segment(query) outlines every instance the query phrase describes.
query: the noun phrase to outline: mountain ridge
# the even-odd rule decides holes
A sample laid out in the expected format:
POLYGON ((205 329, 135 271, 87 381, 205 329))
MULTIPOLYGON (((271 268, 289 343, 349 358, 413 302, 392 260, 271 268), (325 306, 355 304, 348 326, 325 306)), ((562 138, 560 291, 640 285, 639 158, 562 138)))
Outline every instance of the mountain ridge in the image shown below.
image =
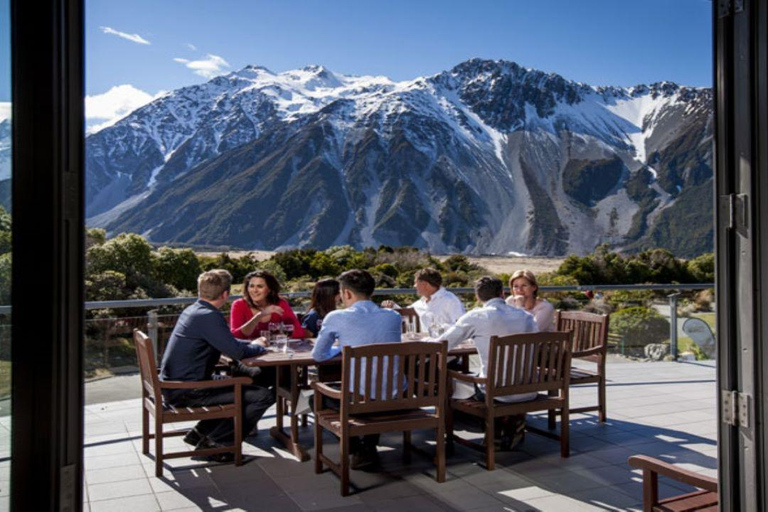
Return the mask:
POLYGON ((506 61, 471 59, 442 72, 397 83, 385 77, 339 75, 320 65, 278 73, 252 65, 209 81, 170 92, 87 138, 87 213, 89 225, 106 227, 110 232, 135 231, 154 241, 263 249, 339 245, 412 245, 437 252, 554 254, 587 253, 603 242, 634 251, 661 242, 683 257, 711 246, 711 225, 689 230, 663 230, 655 222, 674 217, 684 203, 698 223, 711 216, 711 205, 677 198, 711 180, 711 90, 664 82, 630 87, 592 86, 506 61))

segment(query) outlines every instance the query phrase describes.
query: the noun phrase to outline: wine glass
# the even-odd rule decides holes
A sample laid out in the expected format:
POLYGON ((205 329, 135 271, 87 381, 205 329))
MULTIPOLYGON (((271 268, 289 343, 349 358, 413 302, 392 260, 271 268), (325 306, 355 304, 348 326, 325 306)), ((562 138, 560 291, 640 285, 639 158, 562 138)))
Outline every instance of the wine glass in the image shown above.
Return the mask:
POLYGON ((275 322, 270 322, 268 325, 269 330, 272 337, 273 338, 277 335, 281 333, 280 324, 275 322))
POLYGON ((283 323, 282 326, 282 332, 286 334, 289 339, 293 338, 294 326, 293 324, 289 323, 283 323))

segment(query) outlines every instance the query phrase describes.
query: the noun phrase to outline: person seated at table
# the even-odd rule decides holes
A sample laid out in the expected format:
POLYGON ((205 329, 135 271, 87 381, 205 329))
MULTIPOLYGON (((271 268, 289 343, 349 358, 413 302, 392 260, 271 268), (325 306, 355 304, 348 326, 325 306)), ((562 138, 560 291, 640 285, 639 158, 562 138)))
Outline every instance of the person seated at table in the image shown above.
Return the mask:
MULTIPOLYGON (((422 332, 429 332, 430 326, 449 326, 454 324, 459 317, 465 313, 465 309, 459 298, 442 286, 442 275, 434 268, 425 268, 416 272, 414 279, 414 287, 420 298, 411 305, 419 317, 422 332)), ((391 300, 382 301, 382 307, 400 309, 400 306, 391 300)))
MULTIPOLYGON (((391 310, 380 308, 371 300, 375 287, 375 280, 367 271, 354 269, 342 273, 339 277, 341 299, 345 308, 329 312, 323 321, 311 356, 317 361, 325 361, 338 355, 344 346, 356 346, 380 343, 399 343, 401 339, 401 318, 399 314, 391 310), (338 347, 333 345, 338 339, 338 347)), ((350 439, 350 452, 353 456, 352 467, 358 469, 378 463, 377 445, 380 435, 368 435, 361 438, 350 439)), ((325 406, 338 409, 338 401, 328 400, 325 406)), ((382 390, 387 388, 387 368, 382 378, 382 390)), ((393 386, 393 395, 400 391, 397 386, 393 386)), ((382 395, 379 399, 388 399, 382 395)))
POLYGON ((245 275, 243 287, 243 297, 233 302, 230 315, 230 328, 233 335, 239 338, 248 339, 255 339, 260 336, 261 331, 268 331, 270 323, 281 323, 291 325, 293 329, 292 338, 306 338, 305 332, 287 301, 279 296, 281 287, 277 279, 269 272, 262 270, 257 270, 245 275))
MULTIPOLYGON (((488 365, 491 337, 523 333, 539 332, 538 327, 532 315, 520 309, 506 304, 503 298, 503 282, 497 278, 484 275, 474 283, 476 299, 483 305, 466 313, 445 333, 439 337, 438 341, 446 341, 449 350, 469 339, 473 340, 480 357, 480 370, 479 377, 484 377, 488 365)), ((505 425, 499 425, 501 449, 510 449, 521 441, 525 426, 525 415, 514 418, 505 425)), ((505 402, 521 402, 536 399, 537 393, 532 393, 502 396, 495 399, 505 402)), ((472 398, 481 401, 485 401, 484 390, 481 386, 472 398)))
POLYGON ((510 278, 509 285, 512 294, 505 300, 508 304, 526 311, 532 314, 541 332, 547 332, 554 331, 555 327, 554 323, 555 311, 551 303, 545 299, 537 297, 538 287, 535 275, 530 270, 525 269, 516 271, 510 278))
POLYGON ((311 333, 313 337, 316 337, 324 319, 327 314, 335 310, 340 297, 340 293, 339 282, 334 279, 324 279, 316 283, 313 289, 308 313, 303 317, 301 325, 307 333, 311 333))
MULTIPOLYGON (((236 360, 257 356, 265 351, 264 343, 239 340, 233 336, 220 309, 228 301, 232 277, 227 270, 218 269, 205 272, 198 277, 198 300, 183 311, 174 328, 163 355, 160 376, 161 381, 203 381, 212 379, 213 371, 222 353, 236 360)), ((234 426, 231 418, 200 421, 184 438, 185 442, 201 449, 230 445, 234 442, 234 426)), ((235 401, 233 388, 215 388, 190 390, 174 389, 164 389, 163 394, 167 403, 176 407, 197 407, 221 404, 231 404, 235 401)), ((250 385, 242 387, 243 421, 243 434, 250 433, 264 413, 275 401, 275 391, 263 386, 250 385)), ((234 460, 234 453, 223 453, 212 456, 212 460, 227 462, 234 460)))

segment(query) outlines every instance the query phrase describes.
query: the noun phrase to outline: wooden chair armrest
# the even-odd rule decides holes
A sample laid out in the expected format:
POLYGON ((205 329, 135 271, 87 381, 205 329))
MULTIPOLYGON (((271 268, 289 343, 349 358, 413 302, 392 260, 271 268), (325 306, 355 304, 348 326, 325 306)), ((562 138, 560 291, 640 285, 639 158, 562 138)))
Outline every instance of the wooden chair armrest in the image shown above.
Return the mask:
POLYGON ((718 492, 718 484, 717 479, 679 468, 660 460, 650 457, 642 455, 630 456, 627 463, 631 466, 635 467, 661 475, 692 486, 711 492, 718 492))
POLYGON ((606 350, 605 346, 601 346, 586 350, 575 352, 572 353, 572 358, 578 358, 587 357, 593 355, 599 355, 603 354, 606 350))
POLYGON ((236 385, 248 385, 252 384, 252 379, 248 377, 242 376, 240 377, 235 377, 222 379, 202 381, 160 381, 160 387, 163 389, 201 389, 223 387, 230 387, 236 385))
POLYGON ((454 370, 448 370, 448 376, 461 381, 479 384, 485 384, 487 380, 485 377, 478 377, 473 375, 467 374, 454 370))
POLYGON ((325 396, 336 399, 341 400, 342 396, 342 391, 333 388, 322 382, 313 382, 312 386, 316 392, 325 396))

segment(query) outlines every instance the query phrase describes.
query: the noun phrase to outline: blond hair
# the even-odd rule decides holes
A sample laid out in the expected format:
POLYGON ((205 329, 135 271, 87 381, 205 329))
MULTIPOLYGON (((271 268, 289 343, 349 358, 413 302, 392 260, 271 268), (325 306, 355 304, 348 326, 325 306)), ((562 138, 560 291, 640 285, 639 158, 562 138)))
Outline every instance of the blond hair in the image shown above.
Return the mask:
POLYGON ((514 281, 519 278, 525 278, 532 285, 536 287, 536 289, 533 294, 536 298, 538 291, 538 286, 536 278, 534 274, 530 270, 526 269, 522 269, 514 272, 510 278, 508 283, 511 291, 514 281))
POLYGON ((229 291, 232 281, 232 276, 226 269, 215 269, 201 273, 197 279, 198 291, 198 296, 203 299, 208 300, 215 300, 221 297, 225 291, 229 291))

